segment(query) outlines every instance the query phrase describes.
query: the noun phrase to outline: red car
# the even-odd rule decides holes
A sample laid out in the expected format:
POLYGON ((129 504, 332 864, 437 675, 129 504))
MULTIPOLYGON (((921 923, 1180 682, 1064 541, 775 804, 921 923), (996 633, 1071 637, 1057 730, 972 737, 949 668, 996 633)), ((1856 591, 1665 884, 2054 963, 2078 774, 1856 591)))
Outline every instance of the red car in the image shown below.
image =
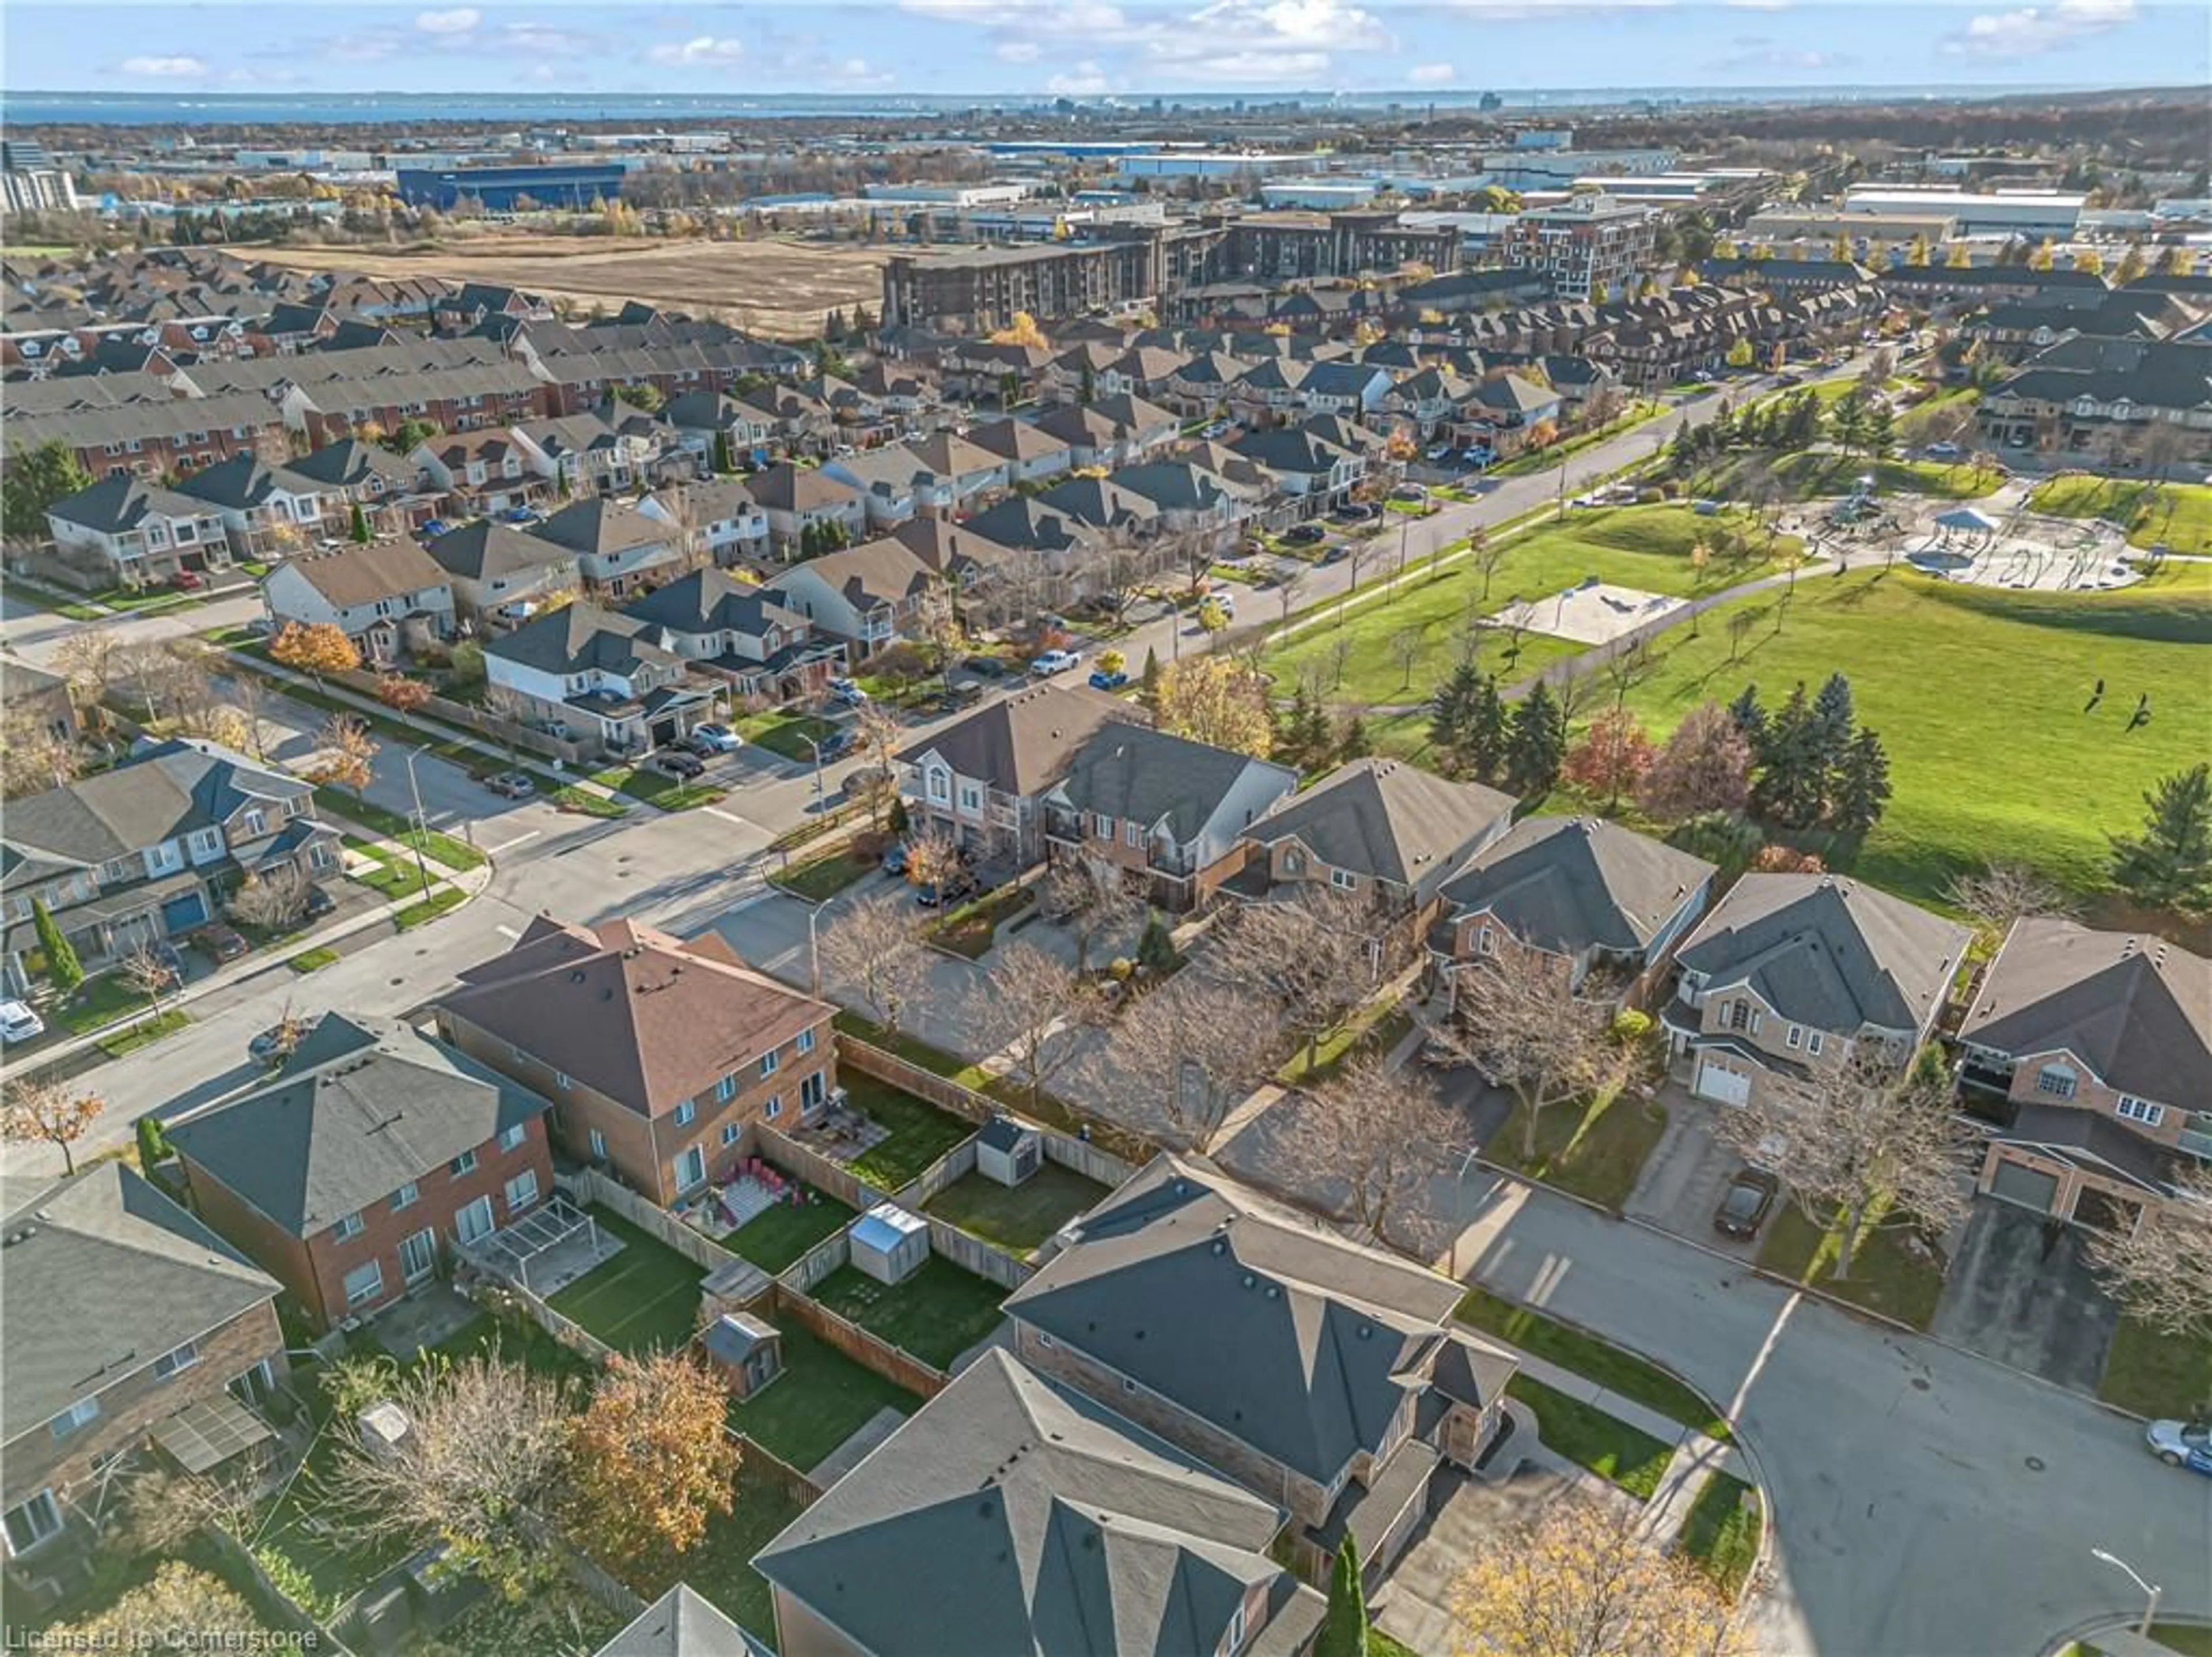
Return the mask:
POLYGON ((171 576, 168 585, 179 591, 190 591, 200 589, 205 586, 204 577, 198 572, 191 570, 180 569, 171 576))

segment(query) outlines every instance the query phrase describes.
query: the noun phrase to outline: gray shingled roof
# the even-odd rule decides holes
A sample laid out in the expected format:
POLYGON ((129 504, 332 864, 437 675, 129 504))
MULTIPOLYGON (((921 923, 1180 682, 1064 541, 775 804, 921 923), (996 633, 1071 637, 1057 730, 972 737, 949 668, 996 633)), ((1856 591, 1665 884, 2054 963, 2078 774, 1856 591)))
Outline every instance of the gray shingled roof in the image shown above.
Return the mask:
POLYGON ((1074 1241, 1004 1304, 1007 1313, 1086 1354, 1309 1477, 1328 1484, 1358 1452, 1378 1450, 1408 1389, 1423 1384, 1418 1372, 1458 1300, 1455 1283, 1259 1204, 1225 1182, 1217 1185, 1172 1157, 1162 1157, 1078 1223, 1074 1241))
POLYGON ((100 479, 85 489, 54 503, 47 509, 52 516, 67 523, 112 535, 135 530, 148 517, 196 520, 210 515, 210 503, 122 473, 115 473, 100 479))
POLYGON ((276 1295, 276 1282, 171 1199, 119 1164, 108 1162, 62 1182, 9 1179, 0 1263, 8 1283, 7 1338, 0 1346, 0 1442, 40 1429, 64 1408, 276 1295))
POLYGON ((628 679, 641 663, 681 668, 681 659, 649 641, 653 630, 647 623, 604 610, 588 602, 578 601, 538 617, 486 644, 486 655, 557 674, 578 673, 595 667, 628 679))
POLYGON ((1879 889, 1830 874, 1754 874, 1743 877, 1696 929, 1677 957, 1682 967, 1705 974, 1713 989, 1746 984, 1782 1017, 1819 1028, 1846 1033, 1865 1025, 1892 1030, 1918 1030, 1946 992, 1972 935, 1966 929, 1879 889))
POLYGON ((94 774, 59 789, 9 801, 0 824, 0 842, 13 856, 94 867, 199 828, 220 825, 254 800, 276 804, 310 795, 310 785, 262 767, 210 741, 176 739, 136 755, 111 771, 94 774))
POLYGON ((427 554, 438 567, 453 577, 479 581, 562 565, 574 566, 576 552, 495 520, 482 519, 454 527, 427 544, 427 554))
POLYGON ((1516 807, 1514 797, 1480 783, 1455 782, 1398 760, 1370 758, 1348 762, 1254 825, 1247 837, 1266 845, 1294 836, 1323 862, 1410 888, 1440 876, 1455 857, 1516 807))
POLYGON ((2109 1087, 2147 1099, 2202 1108, 2212 1105, 2212 963, 2157 936, 2090 930, 2065 919, 2030 916, 2015 923, 1990 966, 1959 1036, 1963 1042, 2021 1057, 2063 1050, 2074 1055, 2109 1087))
POLYGON ((1063 777, 1078 750, 1109 720, 1137 721, 1139 711, 1122 700, 1090 688, 1046 684, 1025 687, 979 710, 949 728, 902 751, 896 757, 902 763, 917 764, 928 753, 939 756, 958 774, 983 781, 1003 792, 1022 795, 1037 794, 1063 777))
POLYGON ((1592 947, 1619 953, 1640 953, 1694 892, 1717 872, 1715 864, 1600 818, 1553 816, 1527 818, 1476 854, 1442 889, 1446 904, 1455 913, 1492 912, 1520 941, 1540 948, 1571 956, 1592 947))
POLYGON ((1249 1587, 1260 1586, 1281 1605, 1277 1616, 1316 1618, 1321 1601, 1266 1556, 1280 1514, 1095 1402, 1047 1380, 990 1350, 790 1526, 757 1557, 761 1574, 869 1652, 933 1657, 1186 1657, 1216 1651, 1249 1587))
POLYGON ((532 533, 544 539, 579 554, 608 556, 637 546, 668 544, 674 532, 670 525, 639 512, 635 507, 604 496, 572 502, 533 527, 532 533))
POLYGON ((1080 811, 1138 821, 1148 829, 1164 823, 1170 838, 1179 845, 1194 838, 1242 778, 1255 766, 1279 773, 1285 790, 1295 786, 1296 773, 1242 753, 1139 725, 1117 722, 1100 727, 1076 752, 1054 793, 1080 811))
POLYGON ((653 1602, 594 1654, 594 1657, 750 1657, 757 1650, 737 1623, 684 1583, 678 1583, 653 1602))
POLYGON ((331 1013, 305 1036, 274 1079, 252 1092, 172 1124, 171 1140, 182 1155, 293 1236, 307 1237, 446 1167, 454 1158, 551 1109, 549 1100, 398 1020, 331 1013))
POLYGON ((796 632, 806 630, 806 618, 777 600, 775 594, 756 584, 738 581, 720 569, 702 568, 625 604, 623 613, 632 619, 674 632, 695 635, 730 630, 757 638, 772 626, 796 632))

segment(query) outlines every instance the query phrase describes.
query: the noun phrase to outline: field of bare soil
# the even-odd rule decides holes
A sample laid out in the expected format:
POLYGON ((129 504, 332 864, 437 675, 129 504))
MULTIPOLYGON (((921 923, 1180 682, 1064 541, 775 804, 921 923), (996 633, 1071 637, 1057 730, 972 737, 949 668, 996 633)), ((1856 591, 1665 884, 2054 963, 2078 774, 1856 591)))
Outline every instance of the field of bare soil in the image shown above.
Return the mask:
POLYGON ((253 249, 251 256, 300 269, 341 269, 382 277, 432 275, 522 287, 583 311, 632 299, 723 320, 768 336, 794 338, 817 334, 829 309, 879 305, 884 253, 881 249, 770 240, 737 241, 628 241, 514 235, 465 240, 437 248, 397 251, 348 247, 253 249))

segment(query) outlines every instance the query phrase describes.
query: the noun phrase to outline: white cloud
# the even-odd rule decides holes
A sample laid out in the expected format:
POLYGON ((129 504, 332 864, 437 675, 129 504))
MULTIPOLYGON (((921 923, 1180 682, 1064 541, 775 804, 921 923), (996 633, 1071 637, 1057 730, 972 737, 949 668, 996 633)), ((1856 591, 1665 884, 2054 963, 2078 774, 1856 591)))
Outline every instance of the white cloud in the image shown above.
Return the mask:
POLYGON ((1731 9, 1767 11, 1779 11, 1790 9, 1793 0, 1723 0, 1723 3, 1731 9))
POLYGON ((2078 36, 2102 33, 2136 20, 2136 0, 2057 0, 2054 5, 2028 5, 2002 13, 1978 14, 1946 40, 1943 50, 1951 54, 1995 59, 2018 59, 2047 54, 2078 36))
POLYGON ((190 78, 204 77, 211 73, 210 64, 201 58, 185 55, 169 56, 137 56, 126 59, 118 66, 121 73, 131 76, 159 78, 190 78))
POLYGON ((582 56, 600 50, 601 43, 595 36, 534 22, 513 22, 501 25, 498 44, 503 48, 558 56, 582 56))
POLYGON ((1042 54, 1042 47, 1036 40, 1013 40, 1002 42, 994 48, 994 56, 1000 61, 1013 64, 1024 64, 1036 61, 1042 54))
POLYGON ((1316 83, 1328 76, 1332 62, 1328 52, 1251 50, 1190 57, 1160 54, 1158 71, 1178 80, 1197 85, 1316 83))
POLYGON ((1417 65, 1408 70, 1406 78, 1409 85, 1419 87, 1433 87, 1449 85, 1455 78, 1454 66, 1448 63, 1431 63, 1417 65))
POLYGON ((417 14, 415 21, 417 29, 425 33, 442 36, 464 35, 473 32, 481 21, 481 12, 473 7, 461 7, 443 10, 427 10, 417 14))
POLYGON ((337 37, 323 43, 319 54, 325 59, 339 62, 366 62, 380 60, 393 55, 398 48, 398 41, 387 35, 353 35, 337 37))
POLYGON ((1046 91, 1056 96, 1088 97, 1102 94, 1108 90, 1108 79, 1097 62, 1086 59, 1077 63, 1067 71, 1052 76, 1046 83, 1046 91))
POLYGON ((665 65, 687 66, 724 64, 737 61, 744 55, 744 43, 737 39, 700 36, 681 43, 665 43, 651 47, 647 54, 652 62, 665 65))

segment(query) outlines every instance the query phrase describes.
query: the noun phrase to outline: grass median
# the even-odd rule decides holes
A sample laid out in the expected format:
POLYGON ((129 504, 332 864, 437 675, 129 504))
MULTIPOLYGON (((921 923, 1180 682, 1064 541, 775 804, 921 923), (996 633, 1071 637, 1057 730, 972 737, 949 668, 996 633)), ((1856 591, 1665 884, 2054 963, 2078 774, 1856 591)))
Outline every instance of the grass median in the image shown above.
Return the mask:
POLYGON ((1726 1442, 1731 1436, 1729 1424, 1711 1402, 1668 1372, 1631 1352, 1545 1314, 1477 1288, 1464 1296, 1455 1313, 1458 1319, 1625 1398, 1641 1404, 1708 1437, 1726 1442))

